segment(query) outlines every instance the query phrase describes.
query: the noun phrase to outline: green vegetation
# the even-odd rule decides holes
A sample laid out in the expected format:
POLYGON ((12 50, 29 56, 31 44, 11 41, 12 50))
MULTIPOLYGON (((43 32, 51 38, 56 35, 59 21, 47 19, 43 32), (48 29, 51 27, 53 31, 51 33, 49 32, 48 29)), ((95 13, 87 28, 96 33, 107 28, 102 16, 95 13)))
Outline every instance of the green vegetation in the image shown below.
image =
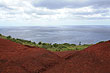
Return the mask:
POLYGON ((79 42, 79 45, 66 43, 60 44, 55 43, 53 44, 49 43, 45 43, 41 42, 37 43, 30 41, 16 38, 12 38, 11 36, 5 36, 1 34, 0 33, 0 38, 7 39, 20 44, 32 46, 36 46, 42 48, 44 48, 51 51, 63 51, 76 50, 81 50, 86 48, 90 46, 92 44, 87 44, 81 45, 81 42, 79 42))
POLYGON ((101 42, 97 42, 100 43, 104 43, 106 41, 99 41, 101 42))

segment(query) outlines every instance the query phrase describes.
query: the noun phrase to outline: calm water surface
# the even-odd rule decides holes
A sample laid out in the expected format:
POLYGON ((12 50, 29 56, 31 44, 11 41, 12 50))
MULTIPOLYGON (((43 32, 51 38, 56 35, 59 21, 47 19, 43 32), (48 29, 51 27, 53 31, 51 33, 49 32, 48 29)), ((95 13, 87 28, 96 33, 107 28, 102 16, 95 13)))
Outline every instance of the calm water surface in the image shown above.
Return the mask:
POLYGON ((84 44, 89 44, 94 43, 105 40, 110 40, 110 26, 106 25, 96 25, 94 26, 90 25, 92 26, 84 25, 81 25, 77 26, 64 26, 60 27, 62 26, 58 27, 46 27, 32 26, 28 27, 30 26, 20 27, 0 27, 0 33, 4 35, 10 35, 15 38, 17 38, 29 40, 37 42, 42 41, 42 42, 53 43, 73 43, 77 44, 81 41, 84 44))

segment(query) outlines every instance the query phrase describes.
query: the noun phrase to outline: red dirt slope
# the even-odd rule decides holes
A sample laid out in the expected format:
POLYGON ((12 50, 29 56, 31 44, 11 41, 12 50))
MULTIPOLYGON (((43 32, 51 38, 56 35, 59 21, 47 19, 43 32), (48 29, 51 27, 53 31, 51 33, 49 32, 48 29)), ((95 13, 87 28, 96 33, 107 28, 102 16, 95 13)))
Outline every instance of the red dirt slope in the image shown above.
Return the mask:
POLYGON ((61 57, 65 59, 67 57, 79 51, 62 51, 60 52, 52 52, 54 53, 61 57))
POLYGON ((55 66, 49 70, 42 73, 110 73, 110 41, 108 41, 106 42, 97 44, 89 47, 84 50, 76 52, 65 58, 65 61, 62 61, 62 63, 55 66))
POLYGON ((41 48, 26 46, 12 42, 8 40, 2 39, 0 39, 0 73, 110 73, 110 41, 109 41, 102 43, 97 44, 89 47, 81 51, 74 51, 56 52, 51 52, 45 49, 41 48))
POLYGON ((26 46, 19 44, 13 42, 8 40, 2 39, 0 39, 0 73, 40 73, 48 69, 48 68, 53 67, 53 66, 61 61, 60 57, 53 53, 42 48, 38 48, 34 47, 26 46))

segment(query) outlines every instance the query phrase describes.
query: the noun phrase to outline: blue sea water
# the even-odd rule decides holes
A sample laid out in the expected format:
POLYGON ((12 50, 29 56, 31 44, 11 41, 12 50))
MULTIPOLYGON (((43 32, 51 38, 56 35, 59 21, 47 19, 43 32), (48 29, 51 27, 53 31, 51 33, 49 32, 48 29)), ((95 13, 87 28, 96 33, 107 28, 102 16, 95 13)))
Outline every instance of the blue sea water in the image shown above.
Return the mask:
POLYGON ((79 44, 77 43, 82 42, 84 44, 92 44, 97 42, 102 41, 110 40, 110 26, 108 25, 76 25, 72 26, 67 26, 53 27, 49 27, 33 26, 27 26, 11 27, 12 26, 8 27, 0 27, 0 33, 7 36, 10 35, 15 38, 26 39, 24 40, 29 40, 37 42, 42 41, 42 42, 53 43, 70 43, 79 44))

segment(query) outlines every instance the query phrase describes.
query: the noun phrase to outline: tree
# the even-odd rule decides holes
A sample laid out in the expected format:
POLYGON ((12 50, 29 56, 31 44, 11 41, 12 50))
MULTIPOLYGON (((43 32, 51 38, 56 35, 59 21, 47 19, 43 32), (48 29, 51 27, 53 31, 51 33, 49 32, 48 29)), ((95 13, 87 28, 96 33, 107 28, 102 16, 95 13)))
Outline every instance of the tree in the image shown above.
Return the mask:
POLYGON ((81 42, 79 42, 79 45, 81 45, 81 42))
POLYGON ((41 40, 38 44, 39 45, 43 44, 42 43, 41 40))
POLYGON ((43 43, 41 44, 43 45, 47 45, 49 44, 43 43))
POLYGON ((0 34, 1 37, 3 35, 1 34, 0 34))
POLYGON ((53 44, 54 47, 58 47, 58 44, 56 43, 53 44))
POLYGON ((34 44, 36 44, 36 42, 31 42, 34 44))
POLYGON ((8 39, 12 38, 10 37, 12 36, 7 36, 8 39))

